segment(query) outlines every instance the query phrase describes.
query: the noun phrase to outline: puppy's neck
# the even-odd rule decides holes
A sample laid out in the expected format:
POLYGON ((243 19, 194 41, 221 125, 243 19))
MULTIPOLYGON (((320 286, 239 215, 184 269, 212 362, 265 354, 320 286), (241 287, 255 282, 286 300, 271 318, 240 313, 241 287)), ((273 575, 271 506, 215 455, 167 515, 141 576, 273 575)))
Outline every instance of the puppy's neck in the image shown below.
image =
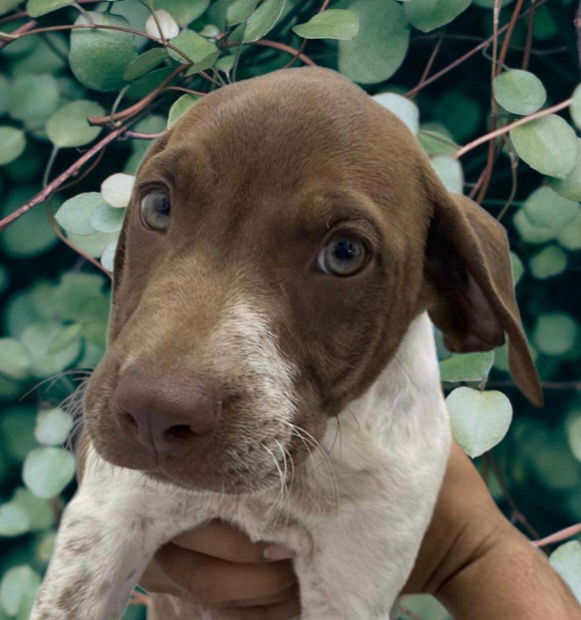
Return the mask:
POLYGON ((335 418, 330 418, 322 443, 333 460, 360 466, 378 454, 369 450, 370 442, 380 451, 387 448, 394 451, 399 440, 411 439, 417 442, 434 428, 440 427, 442 418, 447 416, 441 388, 438 364, 432 325, 426 313, 422 313, 410 325, 396 353, 375 381, 362 396, 353 401, 335 418))

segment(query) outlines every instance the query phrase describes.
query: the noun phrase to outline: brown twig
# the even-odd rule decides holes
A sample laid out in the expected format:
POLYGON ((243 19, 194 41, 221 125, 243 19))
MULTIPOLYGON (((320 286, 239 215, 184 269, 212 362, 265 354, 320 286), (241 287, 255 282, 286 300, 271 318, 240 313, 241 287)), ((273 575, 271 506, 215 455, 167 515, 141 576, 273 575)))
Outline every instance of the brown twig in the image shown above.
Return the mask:
POLYGON ((530 10, 527 28, 527 32, 522 62, 521 67, 523 70, 527 70, 529 65, 530 57, 532 49, 532 45, 534 36, 534 29, 536 13, 536 0, 530 0, 530 10))
POLYGON ((432 51, 416 87, 415 86, 416 92, 408 97, 412 100, 420 89, 426 81, 434 62, 440 49, 445 37, 445 32, 440 35, 437 42, 432 51))
POLYGON ((532 541, 532 544, 537 547, 541 547, 547 545, 563 541, 576 535, 581 533, 581 523, 577 523, 577 524, 567 527, 539 540, 532 541))
POLYGON ((512 204, 516 195, 518 184, 518 178, 517 173, 518 165, 519 161, 514 152, 510 151, 509 155, 511 162, 511 190, 509 195, 501 209, 496 218, 498 222, 502 219, 512 204))
POLYGON ((525 117, 521 118, 494 131, 488 133, 470 142, 458 150, 452 157, 459 158, 480 145, 493 140, 498 137, 508 133, 514 128, 528 123, 539 118, 549 115, 564 109, 571 105, 573 98, 568 98, 560 103, 525 117))
POLYGON ((148 133, 136 132, 129 130, 125 132, 125 136, 129 138, 133 138, 137 139, 148 140, 156 139, 160 137, 166 133, 165 131, 153 133, 148 133))
POLYGON ((227 41, 222 45, 225 47, 234 47, 246 44, 254 45, 273 48, 287 53, 291 55, 297 55, 302 62, 310 66, 318 66, 315 62, 303 53, 299 53, 299 50, 283 43, 262 39, 253 42, 235 41, 227 41))
POLYGON ((180 86, 169 86, 164 89, 167 91, 173 91, 182 92, 193 95, 198 96, 204 96, 208 93, 204 92, 195 90, 180 86))
MULTIPOLYGON (((431 84, 462 64, 471 57, 490 45, 493 40, 493 36, 491 36, 445 67, 433 75, 425 81, 421 88, 424 88, 431 84)), ((420 89, 417 85, 404 95, 408 97, 415 95, 420 89)), ((503 34, 508 29, 509 25, 508 24, 498 29, 498 35, 503 34)), ((536 6, 538 7, 546 3, 549 0, 539 0, 536 6)), ((524 17, 530 13, 529 9, 528 11, 523 12, 519 19, 524 17)))

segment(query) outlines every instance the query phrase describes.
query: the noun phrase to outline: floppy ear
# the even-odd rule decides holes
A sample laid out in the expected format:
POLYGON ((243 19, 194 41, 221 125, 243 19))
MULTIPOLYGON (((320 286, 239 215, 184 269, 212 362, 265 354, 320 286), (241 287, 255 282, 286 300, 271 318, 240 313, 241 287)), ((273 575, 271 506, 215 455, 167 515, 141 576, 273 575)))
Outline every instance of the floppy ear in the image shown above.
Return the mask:
POLYGON ((506 232, 504 228, 483 209, 469 199, 459 195, 438 190, 434 205, 434 212, 427 243, 426 275, 431 290, 428 308, 431 319, 443 333, 445 345, 453 352, 469 352, 490 350, 503 344, 507 335, 509 348, 508 358, 511 372, 517 385, 530 402, 538 406, 542 405, 543 397, 539 379, 528 349, 514 293, 506 232))

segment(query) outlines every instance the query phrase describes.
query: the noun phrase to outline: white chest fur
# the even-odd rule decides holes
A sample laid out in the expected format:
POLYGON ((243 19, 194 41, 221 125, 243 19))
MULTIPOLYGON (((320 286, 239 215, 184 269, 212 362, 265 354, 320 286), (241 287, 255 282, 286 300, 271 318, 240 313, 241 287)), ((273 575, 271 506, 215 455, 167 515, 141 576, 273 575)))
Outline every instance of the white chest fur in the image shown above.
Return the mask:
POLYGON ((288 487, 249 496, 234 497, 211 493, 197 493, 153 482, 139 472, 115 467, 103 461, 93 450, 89 454, 83 483, 65 512, 59 532, 56 549, 32 615, 33 620, 65 618, 96 620, 119 619, 130 592, 157 548, 182 531, 190 529, 211 518, 219 517, 240 525, 254 540, 262 539, 285 544, 295 550, 304 620, 353 620, 386 618, 410 571, 440 487, 450 445, 449 421, 441 392, 431 325, 425 313, 412 323, 395 357, 363 396, 352 402, 336 419, 331 419, 321 444, 288 480, 288 487))

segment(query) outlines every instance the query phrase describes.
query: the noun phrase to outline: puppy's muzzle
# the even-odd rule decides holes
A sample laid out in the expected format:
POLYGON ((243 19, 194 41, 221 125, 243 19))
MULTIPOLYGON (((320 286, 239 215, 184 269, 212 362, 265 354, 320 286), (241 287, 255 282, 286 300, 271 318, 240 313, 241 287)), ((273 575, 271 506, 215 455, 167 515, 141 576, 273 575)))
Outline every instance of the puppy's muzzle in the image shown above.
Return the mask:
POLYGON ((114 393, 114 401, 117 418, 123 432, 137 440, 153 456, 171 453, 176 456, 192 452, 201 436, 210 434, 217 426, 221 417, 222 406, 218 393, 207 378, 197 377, 191 373, 173 373, 169 375, 153 372, 148 368, 137 365, 125 371, 120 377, 114 393))

